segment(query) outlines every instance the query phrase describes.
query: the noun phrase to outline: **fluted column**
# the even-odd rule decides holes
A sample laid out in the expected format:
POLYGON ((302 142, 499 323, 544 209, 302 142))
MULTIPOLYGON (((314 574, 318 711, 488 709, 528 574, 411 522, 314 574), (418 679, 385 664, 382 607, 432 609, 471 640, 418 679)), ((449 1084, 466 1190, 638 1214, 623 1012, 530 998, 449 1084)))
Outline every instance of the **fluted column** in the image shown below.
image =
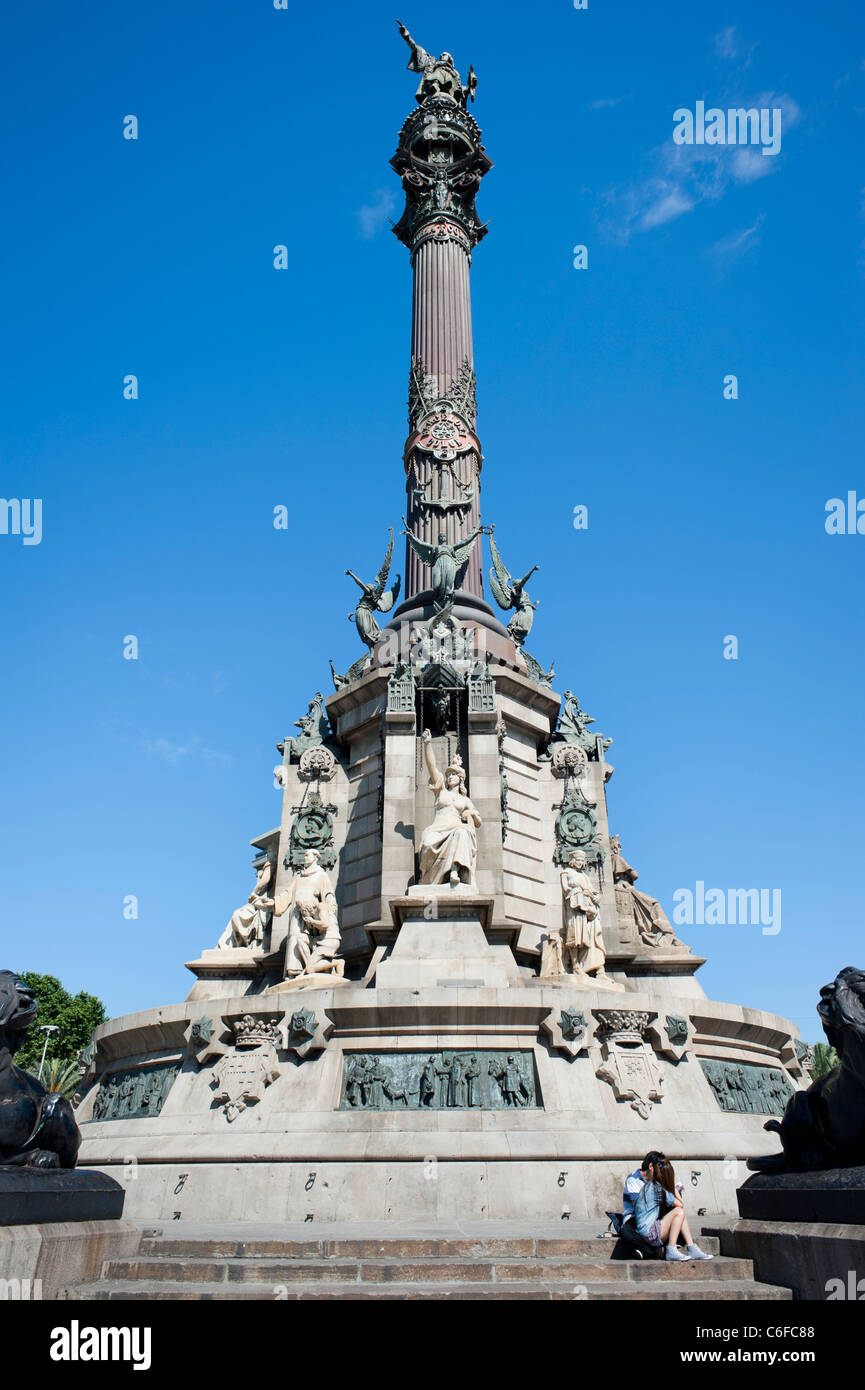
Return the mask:
MULTIPOLYGON (((416 429, 411 426, 406 448, 407 484, 407 518, 411 530, 421 540, 435 545, 442 533, 452 545, 467 537, 480 521, 480 451, 474 431, 475 406, 473 386, 458 398, 461 411, 443 409, 426 418, 415 412, 416 429), (470 505, 441 510, 417 500, 416 491, 432 503, 460 498, 468 489, 473 494, 470 505), (457 448, 441 447, 435 452, 417 445, 431 442, 438 431, 442 447, 452 442, 457 448), (449 441, 447 429, 455 431, 449 441)), ((454 237, 459 229, 439 218, 436 233, 421 241, 413 257, 414 283, 411 346, 411 359, 416 378, 426 371, 436 382, 429 395, 440 398, 462 377, 467 387, 474 382, 468 247, 454 237)), ((429 571, 407 543, 405 595, 407 599, 430 587, 429 571)), ((464 573, 460 588, 483 598, 482 551, 479 537, 464 573)))
MULTIPOLYGON (((485 156, 477 123, 458 102, 440 94, 425 98, 405 122, 392 166, 401 174, 407 206, 394 232, 411 251, 413 272, 409 429, 404 458, 406 474, 406 518, 413 535, 426 544, 436 544, 442 534, 450 545, 466 539, 480 523, 481 448, 477 436, 469 275, 473 248, 485 233, 474 207, 476 190, 492 162, 485 156)), ((406 542, 404 605, 431 587, 430 571, 406 542)), ((483 562, 480 536, 464 569, 457 592, 483 600, 483 562)))
POLYGON ((467 250, 454 239, 434 239, 431 235, 418 246, 413 258, 414 282, 411 345, 412 361, 420 359, 438 379, 440 390, 444 390, 456 376, 466 360, 473 366, 470 289, 469 280, 470 259, 467 250))

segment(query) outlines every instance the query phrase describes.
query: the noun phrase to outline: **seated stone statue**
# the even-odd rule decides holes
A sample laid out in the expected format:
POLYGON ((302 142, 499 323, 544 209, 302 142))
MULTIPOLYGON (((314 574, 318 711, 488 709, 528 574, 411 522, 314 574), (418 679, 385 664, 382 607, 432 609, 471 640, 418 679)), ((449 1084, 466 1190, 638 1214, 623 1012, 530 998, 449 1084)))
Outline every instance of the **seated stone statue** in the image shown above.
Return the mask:
POLYGON ((748 1160, 748 1168, 759 1171, 804 1170, 865 1164, 865 972, 848 966, 840 972, 833 983, 823 988, 817 1009, 828 1041, 841 1059, 839 1065, 813 1082, 807 1090, 794 1092, 787 1103, 782 1120, 770 1120, 763 1128, 780 1134, 783 1153, 748 1160))
POLYGON ((48 1092, 36 1077, 14 1065, 12 1060, 36 1016, 38 1007, 32 992, 13 971, 0 971, 0 1164, 44 1168, 75 1168, 81 1138, 70 1102, 61 1092, 48 1092))
POLYGON ((217 944, 217 949, 246 948, 259 950, 263 948, 266 930, 272 918, 273 899, 265 895, 273 874, 273 861, 271 856, 263 856, 253 862, 257 872, 256 884, 248 899, 247 903, 236 909, 217 944))
POLYGON ((619 919, 633 926, 642 943, 647 946, 664 950, 687 951, 688 947, 675 936, 672 926, 658 901, 634 887, 638 874, 622 856, 619 837, 613 834, 610 841, 617 912, 619 919))

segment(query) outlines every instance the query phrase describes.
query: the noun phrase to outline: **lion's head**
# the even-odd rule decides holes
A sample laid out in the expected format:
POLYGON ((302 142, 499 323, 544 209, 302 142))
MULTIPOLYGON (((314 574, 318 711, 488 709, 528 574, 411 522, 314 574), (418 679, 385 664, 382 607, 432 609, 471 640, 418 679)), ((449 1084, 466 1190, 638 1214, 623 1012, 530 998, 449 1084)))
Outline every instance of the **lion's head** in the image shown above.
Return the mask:
POLYGON ((0 972, 0 1046, 5 1046, 13 1054, 21 1044, 28 1029, 36 1017, 38 1005, 33 992, 14 971, 5 970, 0 972))
POLYGON ((840 972, 833 983, 822 988, 820 1001, 817 1008, 828 1042, 836 1049, 843 1068, 850 1071, 865 1085, 865 972, 853 967, 847 967, 840 972))

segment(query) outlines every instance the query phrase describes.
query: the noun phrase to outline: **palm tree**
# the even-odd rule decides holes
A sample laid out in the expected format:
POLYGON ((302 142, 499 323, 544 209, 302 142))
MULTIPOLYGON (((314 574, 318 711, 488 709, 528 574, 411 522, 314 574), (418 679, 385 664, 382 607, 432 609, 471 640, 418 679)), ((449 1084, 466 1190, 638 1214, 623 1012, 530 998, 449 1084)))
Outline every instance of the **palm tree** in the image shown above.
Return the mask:
POLYGON ((47 1062, 44 1069, 42 1080, 48 1092, 62 1092, 67 1098, 72 1099, 78 1087, 80 1080, 79 1069, 77 1061, 54 1058, 47 1062))
POLYGON ((825 1042, 817 1042, 813 1048, 814 1059, 810 1072, 811 1079, 815 1080, 823 1076, 840 1064, 840 1059, 834 1047, 825 1042))

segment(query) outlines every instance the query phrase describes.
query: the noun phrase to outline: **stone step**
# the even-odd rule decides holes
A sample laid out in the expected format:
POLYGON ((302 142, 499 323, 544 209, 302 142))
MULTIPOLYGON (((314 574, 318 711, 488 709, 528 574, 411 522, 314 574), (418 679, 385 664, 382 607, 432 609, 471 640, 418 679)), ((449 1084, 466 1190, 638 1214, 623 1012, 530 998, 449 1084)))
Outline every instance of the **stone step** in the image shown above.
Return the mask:
MULTIPOLYGON (((387 1257, 417 1259, 433 1257, 461 1258, 504 1257, 557 1257, 610 1259, 619 1242, 605 1238, 590 1239, 539 1237, 513 1238, 459 1237, 388 1237, 378 1238, 348 1238, 314 1240, 205 1238, 143 1238, 139 1250, 139 1256, 211 1258, 345 1258, 387 1257)), ((700 1237, 700 1244, 707 1253, 717 1254, 720 1249, 719 1237, 700 1237)))
POLYGON ((790 1290, 743 1280, 728 1280, 612 1281, 604 1280, 587 1284, 577 1293, 572 1282, 510 1282, 499 1285, 483 1283, 292 1283, 280 1290, 275 1300, 273 1284, 232 1283, 152 1282, 137 1283, 106 1281, 64 1291, 59 1297, 79 1301, 250 1300, 261 1301, 316 1300, 391 1300, 478 1301, 482 1300, 559 1301, 677 1300, 700 1301, 790 1301, 790 1290))
POLYGON ((680 1282, 723 1282, 748 1280, 754 1276, 750 1260, 718 1257, 712 1260, 673 1264, 662 1261, 614 1261, 585 1258, 552 1257, 545 1259, 488 1257, 483 1259, 432 1257, 414 1262, 401 1258, 382 1257, 354 1260, 345 1258, 280 1260, 242 1259, 213 1260, 188 1257, 184 1259, 133 1259, 107 1261, 102 1272, 106 1281, 193 1283, 201 1285, 242 1284, 337 1283, 341 1284, 486 1283, 490 1285, 510 1282, 573 1283, 680 1282))

